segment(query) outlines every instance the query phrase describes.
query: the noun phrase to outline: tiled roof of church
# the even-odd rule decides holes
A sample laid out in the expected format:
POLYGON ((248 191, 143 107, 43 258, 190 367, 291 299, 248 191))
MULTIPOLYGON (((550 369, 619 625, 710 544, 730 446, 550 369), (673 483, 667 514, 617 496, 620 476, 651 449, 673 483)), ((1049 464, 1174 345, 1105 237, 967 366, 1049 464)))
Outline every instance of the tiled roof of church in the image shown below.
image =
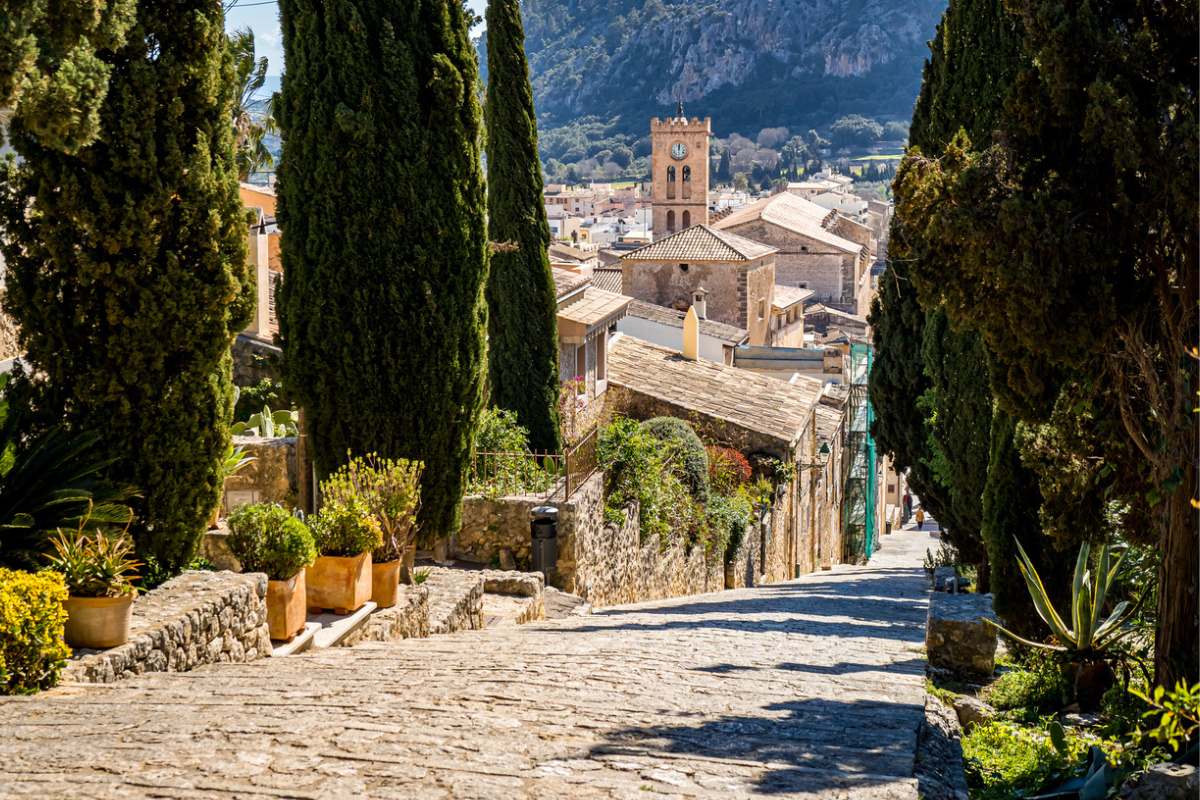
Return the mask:
POLYGON ((725 231, 717 230, 707 225, 696 225, 625 254, 622 260, 665 260, 726 262, 737 261, 749 261, 778 252, 778 248, 763 244, 725 231))

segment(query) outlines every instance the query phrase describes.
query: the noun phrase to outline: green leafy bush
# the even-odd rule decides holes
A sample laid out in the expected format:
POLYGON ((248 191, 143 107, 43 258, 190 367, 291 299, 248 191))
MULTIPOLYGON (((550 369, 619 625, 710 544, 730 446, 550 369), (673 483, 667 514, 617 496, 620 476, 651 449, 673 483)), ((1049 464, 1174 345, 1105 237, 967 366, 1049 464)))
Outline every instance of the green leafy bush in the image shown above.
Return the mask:
POLYGON ((542 466, 529 449, 528 431, 518 423, 515 412, 495 408, 482 411, 473 443, 471 468, 468 475, 467 493, 495 497, 508 494, 521 494, 544 491, 552 485, 556 476, 542 466))
POLYGON ((321 485, 321 495, 327 503, 347 505, 359 500, 380 526, 382 542, 373 552, 373 559, 380 563, 400 559, 408 547, 415 543, 417 511, 420 503, 420 483, 423 466, 420 462, 398 459, 383 458, 373 453, 352 459, 327 478, 321 485))
POLYGON ((711 491, 726 495, 732 495, 743 485, 751 481, 752 469, 744 455, 735 449, 719 446, 709 446, 706 450, 708 461, 708 478, 711 491))
POLYGON ((133 558, 134 544, 127 537, 97 530, 91 536, 84 532, 86 519, 72 535, 61 530, 50 540, 54 552, 46 556, 51 568, 62 575, 70 594, 77 597, 117 597, 137 593, 132 581, 142 564, 133 558))
POLYGON ((363 500, 356 498, 325 503, 313 519, 311 527, 318 551, 323 555, 336 556, 354 556, 380 547, 384 542, 380 523, 371 513, 369 508, 363 500))
POLYGON ((55 686, 70 651, 63 641, 66 612, 63 604, 69 595, 62 575, 49 571, 30 573, 0 568, 0 695, 29 694, 55 686))
POLYGON ((1064 742, 1065 754, 1055 747, 1046 731, 1002 721, 993 721, 975 727, 963 737, 962 743, 967 779, 973 800, 1008 800, 1029 794, 1065 775, 1070 765, 1076 763, 1087 752, 1087 744, 1079 737, 1067 735, 1064 742))
POLYGON ((273 408, 288 408, 292 405, 280 381, 270 378, 263 378, 259 383, 249 386, 235 387, 235 401, 234 420, 246 420, 258 410, 266 406, 273 408))
POLYGON ((259 503, 241 506, 230 515, 228 522, 230 531, 228 544, 246 572, 264 572, 271 580, 288 580, 314 561, 317 553, 314 537, 306 524, 278 504, 259 503))
POLYGON ((702 523, 702 508, 694 500, 678 474, 674 470, 667 448, 636 421, 620 416, 600 432, 597 451, 599 464, 606 473, 606 516, 610 523, 619 524, 623 518, 625 507, 634 502, 638 502, 640 534, 643 541, 656 536, 664 546, 676 535, 692 536, 702 523))
POLYGON ((1072 688, 1070 682, 1060 665, 1050 661, 1038 662, 1033 670, 1015 670, 1004 673, 985 690, 985 699, 998 710, 1025 710, 1035 715, 1060 709, 1068 702, 1072 688))
POLYGON ((705 545, 708 552, 731 557, 740 545, 754 519, 753 507, 746 493, 741 492, 730 495, 710 494, 705 510, 705 545))
POLYGON ((650 435, 667 445, 667 456, 670 462, 677 465, 676 470, 693 496, 703 503, 707 498, 709 489, 708 480, 708 458, 703 444, 693 429, 684 420, 672 417, 658 417, 644 421, 642 426, 650 435))

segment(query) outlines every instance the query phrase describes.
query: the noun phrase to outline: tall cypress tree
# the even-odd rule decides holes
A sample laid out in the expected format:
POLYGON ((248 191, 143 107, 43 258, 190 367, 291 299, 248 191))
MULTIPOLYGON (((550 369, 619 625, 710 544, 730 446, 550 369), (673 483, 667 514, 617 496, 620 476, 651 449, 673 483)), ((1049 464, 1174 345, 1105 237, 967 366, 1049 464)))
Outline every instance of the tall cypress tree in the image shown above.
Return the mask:
POLYGON ((29 363, 32 400, 44 419, 103 434, 117 460, 112 477, 142 488, 134 532, 140 554, 153 557, 169 572, 183 567, 191 557, 219 496, 221 460, 228 442, 232 402, 230 343, 251 316, 253 279, 245 259, 245 217, 238 195, 230 125, 233 79, 220 6, 207 0, 181 0, 175 3, 143 3, 123 45, 102 53, 111 78, 98 114, 97 139, 72 154, 19 109, 12 126, 12 142, 24 160, 8 167, 0 200, 7 271, 5 309, 20 323, 20 339, 29 363))
POLYGON ((485 352, 487 244, 477 67, 461 0, 281 0, 281 20, 287 66, 278 107, 284 149, 278 171, 282 256, 286 276, 281 289, 281 330, 286 384, 305 410, 318 473, 326 474, 344 461, 349 451, 424 461, 419 521, 422 541, 428 542, 456 531, 471 441, 481 403, 485 352))
POLYGON ((487 27, 488 75, 486 114, 487 126, 488 227, 492 241, 517 244, 516 250, 502 249, 492 255, 487 290, 489 317, 489 370, 491 399, 495 406, 516 412, 519 423, 528 429, 533 448, 556 452, 560 444, 558 413, 559 375, 555 290, 548 261, 549 229, 545 211, 536 122, 518 0, 490 0, 486 13, 487 27))

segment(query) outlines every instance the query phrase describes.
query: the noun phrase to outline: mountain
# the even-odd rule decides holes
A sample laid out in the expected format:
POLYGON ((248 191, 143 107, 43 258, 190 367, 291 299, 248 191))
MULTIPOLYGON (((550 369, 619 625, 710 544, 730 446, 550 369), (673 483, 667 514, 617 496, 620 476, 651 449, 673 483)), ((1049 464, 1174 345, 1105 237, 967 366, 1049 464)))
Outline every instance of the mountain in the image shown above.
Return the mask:
MULTIPOLYGON (((752 136, 765 127, 826 128, 839 117, 856 113, 882 120, 908 120, 920 85, 921 69, 946 0, 525 0, 522 4, 537 110, 543 131, 591 117, 612 123, 612 132, 644 134, 651 116, 666 116, 682 100, 689 115, 712 116, 715 130, 724 136, 733 131, 752 136)), ((486 71, 486 42, 480 41, 481 65, 486 71)))

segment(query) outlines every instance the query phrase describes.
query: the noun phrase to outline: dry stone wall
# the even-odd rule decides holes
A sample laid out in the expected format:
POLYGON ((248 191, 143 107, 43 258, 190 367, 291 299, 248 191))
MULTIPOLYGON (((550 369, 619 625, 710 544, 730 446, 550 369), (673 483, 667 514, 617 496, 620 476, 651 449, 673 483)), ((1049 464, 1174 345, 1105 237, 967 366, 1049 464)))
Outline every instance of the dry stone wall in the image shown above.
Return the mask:
POLYGON ((79 650, 64 672, 64 681, 91 683, 107 683, 147 672, 186 671, 208 663, 223 662, 247 662, 271 655, 271 647, 266 618, 266 576, 260 573, 240 574, 229 572, 188 571, 136 599, 133 607, 129 641, 118 647, 100 651, 79 650))

